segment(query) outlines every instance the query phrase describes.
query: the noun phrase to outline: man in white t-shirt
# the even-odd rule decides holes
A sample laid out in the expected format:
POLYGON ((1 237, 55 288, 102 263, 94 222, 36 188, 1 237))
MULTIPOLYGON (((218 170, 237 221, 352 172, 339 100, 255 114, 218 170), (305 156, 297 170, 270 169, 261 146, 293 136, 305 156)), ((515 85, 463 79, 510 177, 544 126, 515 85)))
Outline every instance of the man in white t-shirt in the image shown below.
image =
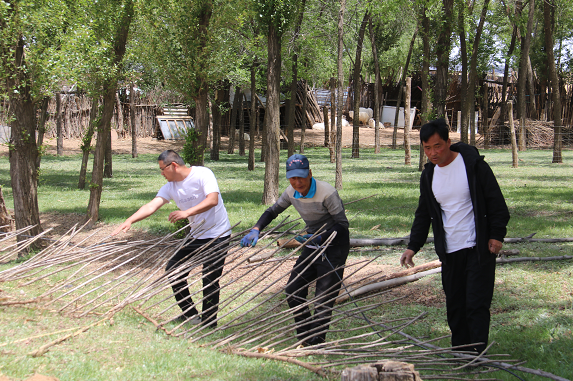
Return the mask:
POLYGON ((433 229, 435 249, 442 263, 442 283, 446 297, 447 319, 452 333, 451 344, 462 350, 483 352, 487 346, 490 320, 490 308, 494 287, 496 256, 501 249, 510 215, 503 196, 493 172, 475 147, 462 143, 451 144, 448 127, 444 119, 439 119, 423 125, 420 131, 420 139, 425 153, 430 161, 425 167, 420 179, 420 195, 407 249, 402 255, 400 264, 407 267, 414 266, 413 257, 426 242, 430 225, 433 229))
POLYGON ((206 250, 217 246, 217 249, 203 260, 203 307, 201 317, 195 307, 190 295, 186 278, 190 271, 183 271, 177 275, 172 284, 173 291, 178 304, 183 312, 179 320, 186 321, 196 324, 201 323, 209 327, 217 327, 216 318, 219 300, 219 279, 223 270, 224 260, 227 253, 228 241, 231 231, 231 227, 215 176, 209 168, 198 166, 186 167, 182 158, 173 150, 166 150, 158 157, 158 164, 162 174, 168 182, 162 186, 154 199, 144 205, 117 228, 112 235, 128 231, 133 223, 143 220, 151 215, 172 199, 180 210, 171 212, 167 219, 172 223, 187 218, 192 225, 198 226, 197 233, 193 236, 194 240, 180 249, 169 261, 166 267, 166 271, 172 271, 181 266, 199 249, 206 250))

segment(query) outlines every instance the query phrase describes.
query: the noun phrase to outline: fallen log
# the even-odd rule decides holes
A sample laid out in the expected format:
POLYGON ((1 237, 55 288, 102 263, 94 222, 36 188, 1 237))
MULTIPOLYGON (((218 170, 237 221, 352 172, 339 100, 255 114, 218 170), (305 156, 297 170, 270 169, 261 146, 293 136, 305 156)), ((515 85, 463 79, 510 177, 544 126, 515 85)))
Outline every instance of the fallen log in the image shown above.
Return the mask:
MULTIPOLYGON (((349 290, 343 290, 336 300, 336 303, 341 303, 347 300, 351 297, 355 297, 373 291, 379 291, 403 285, 420 279, 427 275, 431 275, 441 271, 441 262, 437 260, 405 270, 400 271, 389 275, 382 281, 377 281, 356 287, 349 290)), ((500 264, 516 262, 539 261, 568 260, 573 259, 573 256, 555 256, 553 257, 537 257, 503 258, 497 258, 496 263, 500 264)))

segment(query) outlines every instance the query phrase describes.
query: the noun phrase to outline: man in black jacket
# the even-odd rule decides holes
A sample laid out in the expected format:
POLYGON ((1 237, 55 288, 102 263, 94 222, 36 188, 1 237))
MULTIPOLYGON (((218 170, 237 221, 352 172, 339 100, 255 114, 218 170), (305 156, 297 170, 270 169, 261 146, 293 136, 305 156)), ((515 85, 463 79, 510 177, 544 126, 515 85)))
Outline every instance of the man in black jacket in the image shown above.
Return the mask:
POLYGON ((426 164, 420 180, 420 195, 407 250, 401 255, 400 264, 406 267, 414 266, 412 259, 425 242, 431 225, 434 233, 435 250, 442 263, 442 283, 446 297, 447 318, 452 334, 452 346, 465 350, 483 352, 487 345, 489 332, 490 314, 489 310, 493 294, 496 264, 495 259, 501 248, 510 216, 503 196, 492 170, 475 147, 463 143, 451 144, 447 124, 442 118, 421 126, 420 137, 424 150, 431 163, 426 164))

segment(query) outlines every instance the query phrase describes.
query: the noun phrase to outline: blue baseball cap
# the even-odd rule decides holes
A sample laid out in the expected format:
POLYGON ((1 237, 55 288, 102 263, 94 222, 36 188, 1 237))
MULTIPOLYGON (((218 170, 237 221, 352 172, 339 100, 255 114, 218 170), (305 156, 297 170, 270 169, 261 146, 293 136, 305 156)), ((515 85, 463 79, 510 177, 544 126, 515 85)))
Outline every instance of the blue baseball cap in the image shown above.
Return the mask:
POLYGON ((286 178, 288 179, 294 177, 308 178, 309 173, 309 164, 308 159, 303 155, 299 154, 295 154, 287 159, 286 164, 286 178))

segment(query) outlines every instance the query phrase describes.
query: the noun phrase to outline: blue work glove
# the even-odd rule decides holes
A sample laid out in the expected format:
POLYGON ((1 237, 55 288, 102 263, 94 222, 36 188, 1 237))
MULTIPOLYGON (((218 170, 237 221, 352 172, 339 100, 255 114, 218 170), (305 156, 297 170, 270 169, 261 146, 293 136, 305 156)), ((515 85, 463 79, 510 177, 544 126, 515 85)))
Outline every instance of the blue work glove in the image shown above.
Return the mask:
POLYGON ((240 244, 241 247, 250 246, 255 247, 256 244, 258 240, 260 232, 256 229, 252 229, 246 236, 241 239, 240 244))
MULTIPOLYGON (((306 234, 304 235, 299 235, 295 236, 295 240, 299 241, 297 242, 303 243, 307 242, 308 239, 314 235, 310 234, 306 234)), ((320 235, 317 235, 309 241, 308 240, 308 244, 310 244, 318 246, 322 241, 322 239, 320 235)))

